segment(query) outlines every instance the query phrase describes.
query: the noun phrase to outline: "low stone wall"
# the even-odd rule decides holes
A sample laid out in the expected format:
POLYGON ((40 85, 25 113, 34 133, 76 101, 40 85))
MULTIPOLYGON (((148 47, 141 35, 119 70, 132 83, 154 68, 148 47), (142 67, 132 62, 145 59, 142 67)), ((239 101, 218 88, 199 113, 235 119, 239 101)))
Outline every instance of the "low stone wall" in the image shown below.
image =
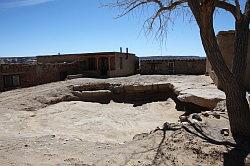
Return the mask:
POLYGON ((135 106, 144 104, 148 101, 154 102, 167 100, 169 98, 173 99, 176 103, 179 110, 185 111, 190 110, 194 110, 198 111, 203 110, 203 111, 207 110, 211 110, 215 108, 218 102, 225 100, 220 98, 215 98, 211 99, 204 97, 199 97, 191 94, 197 92, 187 93, 179 93, 172 84, 168 83, 151 84, 137 85, 126 85, 103 83, 98 83, 96 84, 89 84, 79 85, 73 86, 73 93, 79 100, 87 102, 91 102, 108 103, 112 100, 119 102, 125 102, 134 104, 135 106))

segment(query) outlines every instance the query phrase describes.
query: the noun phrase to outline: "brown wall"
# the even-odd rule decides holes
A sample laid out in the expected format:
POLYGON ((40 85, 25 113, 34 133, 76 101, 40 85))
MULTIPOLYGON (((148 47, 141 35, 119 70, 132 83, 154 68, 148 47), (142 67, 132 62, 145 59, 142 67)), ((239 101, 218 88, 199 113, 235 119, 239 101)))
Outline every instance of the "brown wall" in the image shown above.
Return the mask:
POLYGON ((206 61, 204 60, 152 60, 143 60, 141 61, 140 62, 140 68, 141 74, 193 74, 196 75, 205 74, 206 68, 206 61), (174 68, 173 73, 170 72, 169 69, 169 63, 174 63, 174 68), (152 70, 152 64, 156 65, 155 66, 155 70, 152 70))
POLYGON ((20 75, 20 81, 21 87, 26 87, 34 85, 36 81, 36 65, 30 65, 14 64, 12 65, 6 64, 2 65, 0 65, 0 91, 2 91, 12 89, 10 88, 5 88, 4 85, 4 76, 7 75, 20 75))
POLYGON ((0 65, 0 91, 10 90, 14 88, 5 88, 4 83, 3 77, 9 75, 19 75, 20 81, 20 86, 15 88, 24 87, 28 87, 37 85, 56 81, 60 81, 61 77, 60 79, 61 72, 67 72, 68 76, 70 74, 77 74, 78 72, 78 63, 65 63, 61 64, 8 64, 0 65))
POLYGON ((74 54, 70 55, 59 55, 43 56, 38 56, 37 58, 37 62, 40 63, 57 63, 70 62, 79 61, 86 58, 85 56, 75 55, 77 54, 74 54))
MULTIPOLYGON (((217 41, 218 43, 223 56, 223 58, 227 65, 230 70, 232 69, 232 66, 234 54, 234 31, 222 31, 218 33, 217 37, 217 41)), ((244 84, 248 91, 250 91, 250 42, 249 43, 248 46, 247 64, 246 75, 244 84)), ((216 85, 220 88, 222 88, 221 85, 221 84, 215 74, 209 62, 207 62, 207 69, 206 69, 209 74, 214 81, 216 85)), ((250 41, 250 34, 249 35, 249 40, 250 41)))
POLYGON ((63 80, 66 78, 60 78, 62 77, 62 73, 65 73, 65 77, 68 75, 76 74, 80 73, 78 72, 79 68, 79 63, 61 63, 57 64, 38 64, 36 67, 36 80, 38 84, 42 84, 52 82, 63 80))
POLYGON ((136 70, 136 64, 138 63, 139 59, 133 54, 120 53, 116 53, 115 56, 115 70, 111 70, 109 73, 109 76, 112 77, 118 77, 131 75, 135 74, 136 70), (121 58, 122 60, 122 68, 119 67, 121 67, 120 64, 121 58))

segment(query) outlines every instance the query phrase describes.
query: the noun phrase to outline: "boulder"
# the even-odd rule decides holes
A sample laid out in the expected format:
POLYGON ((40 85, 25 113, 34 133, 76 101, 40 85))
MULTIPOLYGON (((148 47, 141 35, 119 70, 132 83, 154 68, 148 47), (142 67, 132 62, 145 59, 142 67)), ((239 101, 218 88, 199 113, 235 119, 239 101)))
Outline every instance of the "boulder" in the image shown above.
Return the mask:
POLYGON ((181 91, 179 96, 178 97, 179 100, 183 102, 193 103, 193 104, 206 108, 210 110, 214 109, 217 105, 218 102, 225 100, 225 93, 217 89, 208 89, 204 88, 206 89, 187 89, 183 91, 181 91))

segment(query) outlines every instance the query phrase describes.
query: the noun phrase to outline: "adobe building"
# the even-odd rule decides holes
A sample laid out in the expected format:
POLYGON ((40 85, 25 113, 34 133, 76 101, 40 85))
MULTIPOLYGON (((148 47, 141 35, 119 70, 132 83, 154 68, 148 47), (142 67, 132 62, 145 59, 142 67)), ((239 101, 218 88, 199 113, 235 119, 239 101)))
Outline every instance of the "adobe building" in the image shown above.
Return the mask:
MULTIPOLYGON (((231 71, 232 69, 233 60, 234 54, 234 46, 235 36, 235 32, 234 30, 230 30, 228 31, 220 31, 217 35, 217 41, 219 46, 224 60, 227 66, 231 71)), ((245 80, 244 84, 248 92, 249 90, 250 92, 250 32, 248 38, 249 40, 248 47, 247 64, 245 80)), ((213 70, 209 61, 207 61, 206 70, 206 71, 210 76, 213 80, 216 85, 217 85, 219 89, 222 89, 222 86, 213 70)))
POLYGON ((138 59, 135 54, 115 52, 100 52, 98 53, 74 54, 57 55, 45 56, 37 56, 37 64, 25 64, 21 63, 9 64, 0 64, 0 91, 4 91, 13 89, 18 88, 28 87, 46 83, 65 80, 69 75, 81 74, 82 77, 113 77, 126 76, 135 74, 138 64, 138 59))
POLYGON ((133 54, 128 53, 128 49, 126 53, 118 52, 100 52, 96 53, 74 54, 53 55, 49 56, 38 56, 37 59, 37 63, 45 64, 50 63, 62 63, 79 62, 80 67, 78 73, 83 74, 83 77, 115 77, 126 76, 135 74, 139 61, 137 57, 133 54))
POLYGON ((206 70, 206 59, 205 57, 191 56, 154 56, 150 57, 140 57, 140 70, 141 74, 181 74, 196 75, 200 75, 205 74, 206 70))

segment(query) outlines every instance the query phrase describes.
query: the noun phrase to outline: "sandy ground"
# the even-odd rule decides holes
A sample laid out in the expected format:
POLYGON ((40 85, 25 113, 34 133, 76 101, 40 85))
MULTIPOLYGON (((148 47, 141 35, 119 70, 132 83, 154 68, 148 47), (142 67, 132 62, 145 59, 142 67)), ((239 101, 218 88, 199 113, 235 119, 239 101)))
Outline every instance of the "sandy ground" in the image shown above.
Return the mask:
MULTIPOLYGON (((189 133, 183 129, 175 131, 158 130, 154 132, 157 127, 161 127, 166 122, 177 122, 182 112, 176 110, 174 101, 170 99, 166 101, 148 103, 134 108, 132 104, 112 102, 105 104, 77 101, 60 101, 72 95, 72 85, 101 82, 105 82, 127 84, 170 82, 174 84, 176 89, 180 94, 191 89, 202 89, 202 92, 207 91, 211 97, 212 92, 216 92, 215 97, 220 96, 224 96, 222 92, 217 90, 208 77, 202 76, 133 76, 127 77, 103 80, 99 79, 81 79, 71 80, 43 85, 6 92, 0 94, 0 165, 101 165, 182 165, 222 165, 224 158, 223 153, 228 152, 228 147, 223 145, 217 145, 205 139, 200 134, 196 135, 195 131, 191 126, 189 133)), ((228 122, 226 113, 220 112, 225 118, 216 119, 212 116, 206 117, 202 117, 202 123, 204 131, 214 139, 222 141, 228 140, 232 141, 231 136, 225 137, 220 135, 220 129, 224 127, 228 127, 228 122)))
POLYGON ((162 102, 149 103, 141 106, 135 107, 131 104, 118 103, 112 102, 108 104, 104 104, 85 102, 78 101, 62 102, 47 107, 34 112, 21 112, 9 111, 6 113, 1 113, 0 119, 1 123, 0 130, 2 131, 1 136, 9 137, 13 137, 17 135, 21 137, 28 137, 50 135, 62 136, 68 138, 74 138, 87 141, 90 140, 94 142, 111 143, 123 143, 128 140, 132 140, 133 136, 139 133, 145 132, 149 132, 153 129, 162 125, 166 119, 171 122, 177 122, 179 118, 178 118, 183 112, 176 111, 174 102, 170 98, 168 101, 162 102))
POLYGON ((83 78, 52 83, 37 86, 28 88, 14 90, 12 91, 0 93, 0 109, 13 109, 17 111, 33 111, 46 107, 52 103, 57 103, 57 100, 70 96, 72 96, 72 86, 76 85, 96 83, 101 83, 103 82, 115 84, 134 85, 142 84, 163 83, 170 83, 174 85, 176 92, 180 94, 185 94, 187 90, 189 94, 191 89, 194 90, 193 94, 203 98, 226 98, 223 92, 219 91, 213 83, 209 76, 198 76, 188 75, 190 76, 182 75, 179 76, 175 75, 168 76, 166 75, 135 75, 128 77, 113 78, 107 79, 99 79, 83 78))

